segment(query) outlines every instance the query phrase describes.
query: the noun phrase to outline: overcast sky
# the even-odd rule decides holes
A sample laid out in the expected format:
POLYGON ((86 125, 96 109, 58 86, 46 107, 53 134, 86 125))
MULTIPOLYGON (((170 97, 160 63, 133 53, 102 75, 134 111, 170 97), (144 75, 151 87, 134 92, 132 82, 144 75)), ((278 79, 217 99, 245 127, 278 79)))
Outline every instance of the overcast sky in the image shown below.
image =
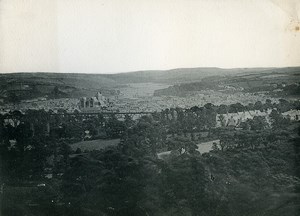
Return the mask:
POLYGON ((167 69, 183 67, 220 67, 224 68, 245 67, 277 67, 300 66, 300 33, 299 29, 300 1, 294 0, 0 0, 0 72, 44 71, 55 72, 109 73, 155 69, 167 69))

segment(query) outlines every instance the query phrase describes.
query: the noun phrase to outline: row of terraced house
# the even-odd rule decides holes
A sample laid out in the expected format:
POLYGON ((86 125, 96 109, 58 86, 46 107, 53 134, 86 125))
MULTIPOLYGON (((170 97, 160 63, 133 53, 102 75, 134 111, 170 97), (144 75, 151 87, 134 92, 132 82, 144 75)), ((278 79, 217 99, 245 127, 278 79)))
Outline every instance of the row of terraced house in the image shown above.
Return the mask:
MULTIPOLYGON (((265 111, 255 110, 248 111, 233 113, 221 114, 217 114, 216 119, 216 125, 217 127, 226 126, 238 127, 242 122, 246 122, 248 119, 252 119, 256 116, 264 117, 266 121, 270 126, 271 124, 271 120, 270 115, 273 109, 269 109, 265 111)), ((289 110, 289 111, 282 113, 282 116, 291 120, 295 121, 299 121, 300 119, 300 110, 289 110)))

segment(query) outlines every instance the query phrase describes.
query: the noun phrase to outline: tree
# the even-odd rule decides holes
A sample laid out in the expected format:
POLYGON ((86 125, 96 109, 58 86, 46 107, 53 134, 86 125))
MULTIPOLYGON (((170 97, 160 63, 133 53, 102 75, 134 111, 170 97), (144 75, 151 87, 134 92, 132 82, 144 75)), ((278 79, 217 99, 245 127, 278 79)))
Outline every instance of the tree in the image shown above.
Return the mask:
POLYGON ((115 215, 119 216, 124 215, 148 215, 148 211, 146 203, 144 202, 145 198, 151 196, 146 193, 145 188, 152 184, 152 176, 157 174, 157 169, 155 163, 142 157, 134 157, 126 154, 119 147, 112 147, 102 151, 96 151, 90 152, 87 156, 81 155, 71 160, 70 167, 66 172, 63 179, 62 189, 64 194, 64 199, 72 203, 71 207, 76 209, 81 215, 85 215, 82 211, 87 209, 97 215, 115 215))
POLYGON ((225 118, 223 114, 219 115, 218 117, 221 124, 221 127, 225 127, 226 126, 226 122, 225 118))
POLYGON ((161 206, 164 211, 161 215, 204 215, 207 210, 208 205, 207 205, 205 189, 208 182, 208 177, 206 174, 204 166, 202 159, 200 155, 194 155, 184 154, 179 156, 175 156, 165 163, 161 171, 162 186, 164 186, 160 188, 161 198, 162 196, 161 206))
POLYGON ((262 112, 263 108, 263 105, 261 101, 257 101, 256 103, 255 101, 254 108, 256 110, 261 110, 262 112))
POLYGON ((248 119, 247 122, 249 123, 251 130, 262 130, 268 128, 268 123, 266 121, 265 117, 261 116, 254 116, 254 118, 252 119, 248 119))
POLYGON ((140 118, 136 124, 126 130, 122 139, 122 148, 126 154, 133 155, 137 157, 141 157, 147 155, 151 157, 156 157, 157 150, 162 148, 165 146, 166 134, 166 130, 159 122, 155 122, 151 116, 144 116, 140 118))
POLYGON ((270 99, 266 99, 266 101, 264 105, 264 108, 267 109, 272 109, 273 108, 272 101, 270 99))
POLYGON ((234 140, 233 140, 231 135, 227 134, 223 134, 220 139, 220 143, 219 144, 221 151, 223 151, 234 148, 235 146, 234 140))
POLYGON ((126 113, 125 118, 125 122, 124 120, 125 125, 127 128, 131 127, 134 123, 133 119, 128 115, 126 113))
POLYGON ((108 120, 105 126, 105 128, 107 135, 111 138, 120 138, 124 132, 126 127, 124 122, 119 121, 114 114, 113 116, 112 114, 108 120))
POLYGON ((272 127, 277 128, 283 128, 289 125, 290 124, 290 120, 286 118, 283 117, 281 113, 276 110, 272 110, 271 114, 270 115, 272 127))
POLYGON ((213 142, 213 146, 212 147, 213 151, 218 151, 219 149, 219 148, 216 142, 213 142))
POLYGON ((218 108, 218 114, 224 114, 228 113, 228 106, 223 104, 221 104, 218 108))
POLYGON ((282 113, 289 111, 292 107, 291 106, 290 102, 284 99, 279 99, 278 110, 282 113))
POLYGON ((242 112, 245 111, 245 107, 240 103, 234 103, 236 104, 231 104, 229 107, 229 112, 232 113, 242 112))

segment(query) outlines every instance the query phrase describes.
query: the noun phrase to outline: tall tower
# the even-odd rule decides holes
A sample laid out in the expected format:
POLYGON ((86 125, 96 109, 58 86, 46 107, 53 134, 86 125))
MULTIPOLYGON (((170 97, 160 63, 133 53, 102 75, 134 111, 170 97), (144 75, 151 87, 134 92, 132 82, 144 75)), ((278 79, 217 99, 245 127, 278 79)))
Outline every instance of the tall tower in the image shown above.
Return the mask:
POLYGON ((96 96, 98 100, 103 100, 103 94, 102 96, 101 92, 97 92, 97 95, 96 96))

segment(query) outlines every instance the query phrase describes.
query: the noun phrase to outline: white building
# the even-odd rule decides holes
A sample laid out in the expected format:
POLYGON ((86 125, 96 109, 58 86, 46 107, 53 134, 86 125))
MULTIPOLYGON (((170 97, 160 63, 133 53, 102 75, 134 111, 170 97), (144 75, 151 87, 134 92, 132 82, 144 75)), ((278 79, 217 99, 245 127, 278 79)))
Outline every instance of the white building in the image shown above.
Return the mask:
POLYGON ((291 120, 299 121, 300 119, 300 110, 289 110, 289 111, 282 113, 283 117, 288 118, 291 120))
POLYGON ((217 114, 216 119, 217 124, 216 125, 217 127, 226 126, 235 126, 233 127, 239 126, 242 122, 246 122, 248 119, 252 119, 256 116, 260 116, 265 117, 266 120, 269 125, 271 124, 270 118, 269 116, 272 111, 272 109, 268 109, 268 110, 263 112, 259 110, 254 110, 241 112, 233 113, 221 114, 217 114))

